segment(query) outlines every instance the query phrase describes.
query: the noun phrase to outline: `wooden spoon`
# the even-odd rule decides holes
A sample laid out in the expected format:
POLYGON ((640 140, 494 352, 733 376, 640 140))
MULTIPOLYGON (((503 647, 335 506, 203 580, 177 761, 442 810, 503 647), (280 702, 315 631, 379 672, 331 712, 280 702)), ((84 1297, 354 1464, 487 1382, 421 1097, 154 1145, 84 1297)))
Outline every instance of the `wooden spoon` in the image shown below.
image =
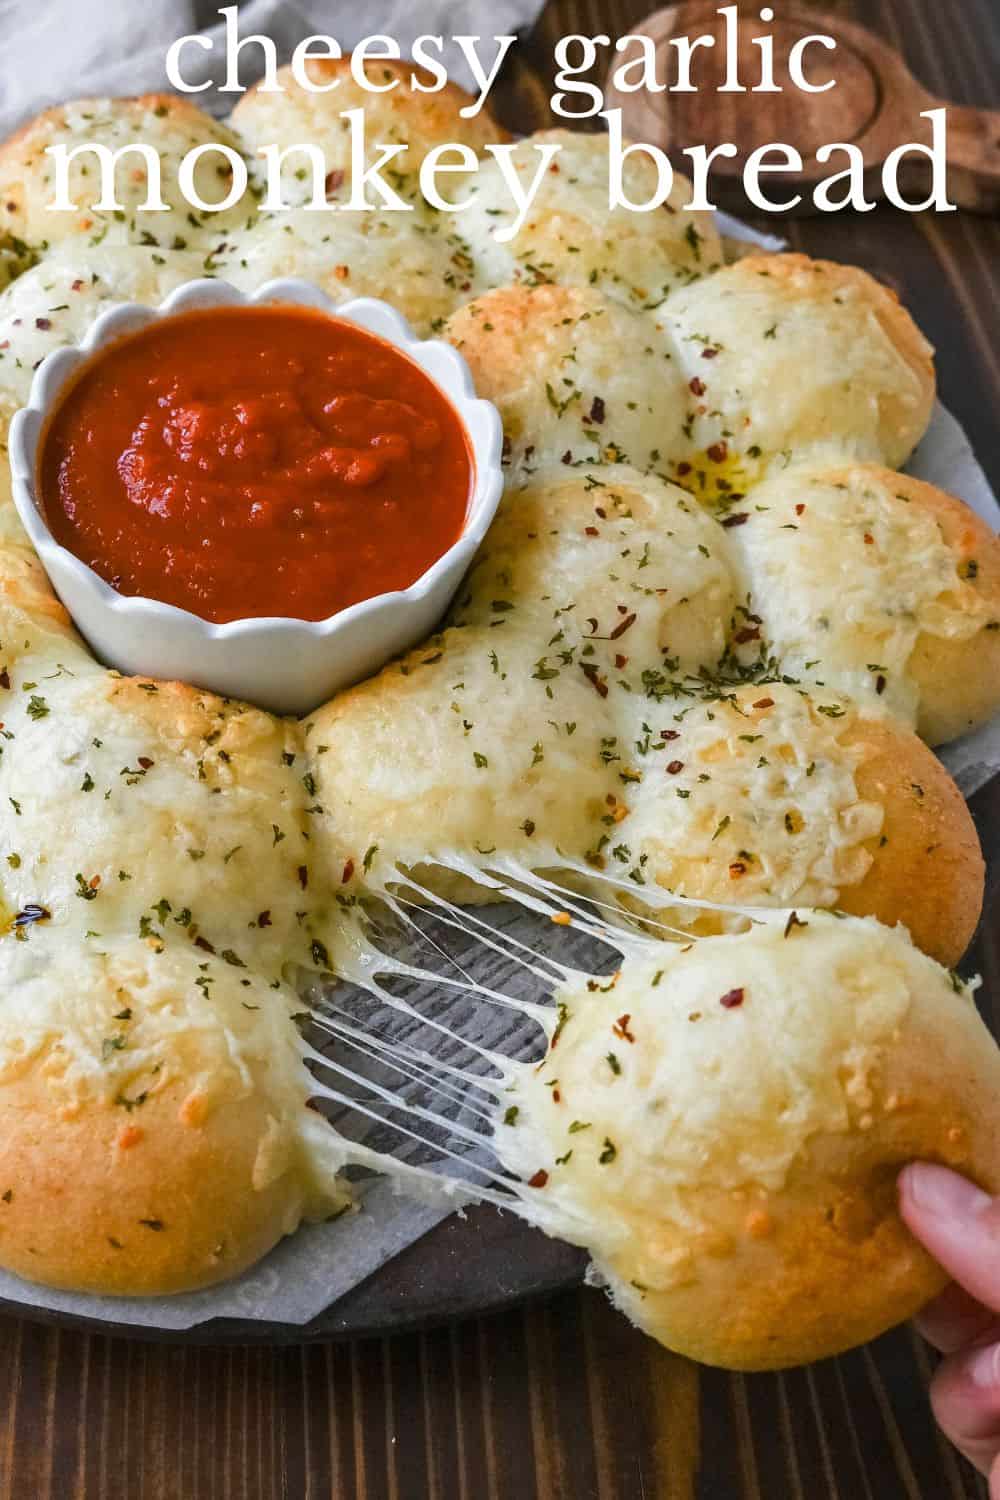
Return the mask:
MULTIPOLYGON (((749 208, 742 186, 742 169, 749 153, 763 144, 781 142, 796 147, 805 162, 802 175, 782 173, 780 179, 764 179, 777 200, 803 193, 799 214, 816 213, 810 189, 847 165, 841 152, 827 165, 815 161, 818 147, 835 142, 853 142, 863 153, 868 200, 883 197, 881 166, 892 150, 905 143, 931 144, 930 122, 919 117, 924 110, 947 107, 949 201, 962 207, 989 214, 1000 214, 1000 112, 953 105, 932 95, 915 79, 897 52, 865 28, 833 14, 790 4, 769 25, 757 18, 764 3, 745 8, 737 23, 740 78, 748 93, 717 93, 726 76, 726 18, 719 14, 719 0, 688 0, 659 10, 635 29, 656 42, 658 78, 669 83, 676 81, 676 56, 669 44, 674 37, 714 36, 716 45, 693 53, 690 78, 698 93, 624 93, 609 82, 606 108, 622 110, 625 136, 664 147, 682 172, 692 166, 680 151, 694 145, 736 144, 740 155, 713 162, 710 181, 714 200, 724 207, 749 208), (837 86, 824 93, 806 93, 792 83, 787 66, 790 50, 798 40, 820 33, 836 40, 836 51, 814 46, 806 53, 805 75, 818 84, 834 77, 837 86), (760 81, 761 56, 751 39, 773 36, 776 81, 782 93, 749 92, 760 81)), ((908 201, 922 201, 930 192, 931 162, 922 152, 906 156, 899 184, 908 201)))

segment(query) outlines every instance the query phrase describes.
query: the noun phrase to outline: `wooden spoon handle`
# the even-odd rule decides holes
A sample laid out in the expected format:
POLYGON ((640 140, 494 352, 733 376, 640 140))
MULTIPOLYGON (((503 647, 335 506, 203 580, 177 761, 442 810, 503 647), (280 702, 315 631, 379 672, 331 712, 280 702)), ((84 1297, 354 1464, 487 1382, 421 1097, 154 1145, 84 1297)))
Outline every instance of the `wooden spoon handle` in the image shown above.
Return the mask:
POLYGON ((973 110, 962 105, 947 104, 941 99, 935 103, 939 109, 943 104, 948 112, 948 165, 960 166, 965 171, 980 172, 995 189, 1000 186, 1000 110, 973 110))
MULTIPOLYGON (((1000 215, 1000 111, 957 105, 922 90, 909 100, 909 136, 900 133, 899 139, 930 140, 929 126, 920 116, 933 109, 945 109, 947 124, 947 195, 950 202, 963 209, 991 215, 1000 215)), ((911 185, 915 193, 930 189, 930 172, 928 160, 915 153, 906 161, 901 175, 904 185, 911 185)))

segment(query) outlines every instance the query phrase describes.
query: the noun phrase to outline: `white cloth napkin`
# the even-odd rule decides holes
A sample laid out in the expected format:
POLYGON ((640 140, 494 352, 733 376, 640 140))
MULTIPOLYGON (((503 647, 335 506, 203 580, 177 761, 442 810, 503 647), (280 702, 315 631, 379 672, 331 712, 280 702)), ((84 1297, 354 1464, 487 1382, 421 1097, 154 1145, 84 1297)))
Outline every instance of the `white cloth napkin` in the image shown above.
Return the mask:
MULTIPOLYGON (((86 95, 125 95, 169 88, 164 67, 166 51, 175 39, 199 31, 219 40, 213 54, 190 46, 184 53, 184 78, 193 84, 221 74, 223 25, 218 12, 225 0, 0 0, 0 140, 45 106, 86 95)), ((345 51, 369 35, 386 34, 398 41, 405 56, 416 36, 512 35, 532 24, 542 7, 542 0, 378 0, 242 0, 239 9, 240 36, 261 33, 271 36, 283 62, 300 40, 315 33, 334 36, 345 51)), ((221 115, 229 112, 239 97, 207 90, 191 97, 201 106, 221 115)), ((452 80, 472 89, 473 81, 457 48, 447 49, 443 59, 452 80)), ((259 49, 246 51, 247 70, 259 49)), ((241 81, 252 82, 241 67, 241 81)))

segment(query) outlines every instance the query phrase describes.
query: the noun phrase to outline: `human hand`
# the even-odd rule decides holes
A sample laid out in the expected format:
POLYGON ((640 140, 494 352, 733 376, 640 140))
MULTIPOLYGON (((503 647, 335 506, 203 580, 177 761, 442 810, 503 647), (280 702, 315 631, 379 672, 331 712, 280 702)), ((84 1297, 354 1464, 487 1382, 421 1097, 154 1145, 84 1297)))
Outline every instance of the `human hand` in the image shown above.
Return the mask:
POLYGON ((913 1234, 953 1278, 953 1282, 916 1320, 920 1333, 945 1356, 934 1376, 930 1393, 934 1416, 946 1436, 979 1470, 990 1477, 990 1500, 1000 1500, 1000 1198, 992 1198, 964 1178, 942 1166, 919 1163, 906 1167, 899 1177, 900 1213, 913 1234))

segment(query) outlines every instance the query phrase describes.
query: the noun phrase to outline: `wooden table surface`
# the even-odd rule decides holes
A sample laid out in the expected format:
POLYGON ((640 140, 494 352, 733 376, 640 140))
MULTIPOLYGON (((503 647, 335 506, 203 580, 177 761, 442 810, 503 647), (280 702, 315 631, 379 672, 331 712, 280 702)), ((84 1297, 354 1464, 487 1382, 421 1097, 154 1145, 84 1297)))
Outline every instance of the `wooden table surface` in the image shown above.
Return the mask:
MULTIPOLYGON (((739 1377, 697 1369, 632 1332, 596 1291, 580 1289, 516 1311, 392 1338, 280 1348, 180 1348, 115 1340, 0 1318, 0 1500, 261 1500, 335 1496, 339 1500, 598 1500, 969 1500, 986 1489, 936 1434, 925 1397, 930 1356, 909 1329, 841 1359, 780 1376, 739 1377)), ((882 207, 874 213, 780 223, 795 247, 862 264, 897 287, 938 349, 941 394, 965 425, 1000 493, 1000 338, 1000 223, 960 214, 910 216, 882 207)), ((1000 13, 995 0, 824 0, 825 7, 867 23, 899 48, 923 83, 957 102, 1000 107, 1000 13)), ((648 0, 551 0, 524 55, 545 79, 554 40, 567 31, 626 35, 649 10, 648 0)), ((503 108, 508 125, 523 129, 539 124, 547 93, 522 67, 507 82, 503 108)), ((987 933, 970 962, 986 974, 987 1009, 1000 1011, 1000 903, 995 887, 987 907, 987 933)), ((980 828, 1000 870, 1000 787, 975 803, 980 828)))

